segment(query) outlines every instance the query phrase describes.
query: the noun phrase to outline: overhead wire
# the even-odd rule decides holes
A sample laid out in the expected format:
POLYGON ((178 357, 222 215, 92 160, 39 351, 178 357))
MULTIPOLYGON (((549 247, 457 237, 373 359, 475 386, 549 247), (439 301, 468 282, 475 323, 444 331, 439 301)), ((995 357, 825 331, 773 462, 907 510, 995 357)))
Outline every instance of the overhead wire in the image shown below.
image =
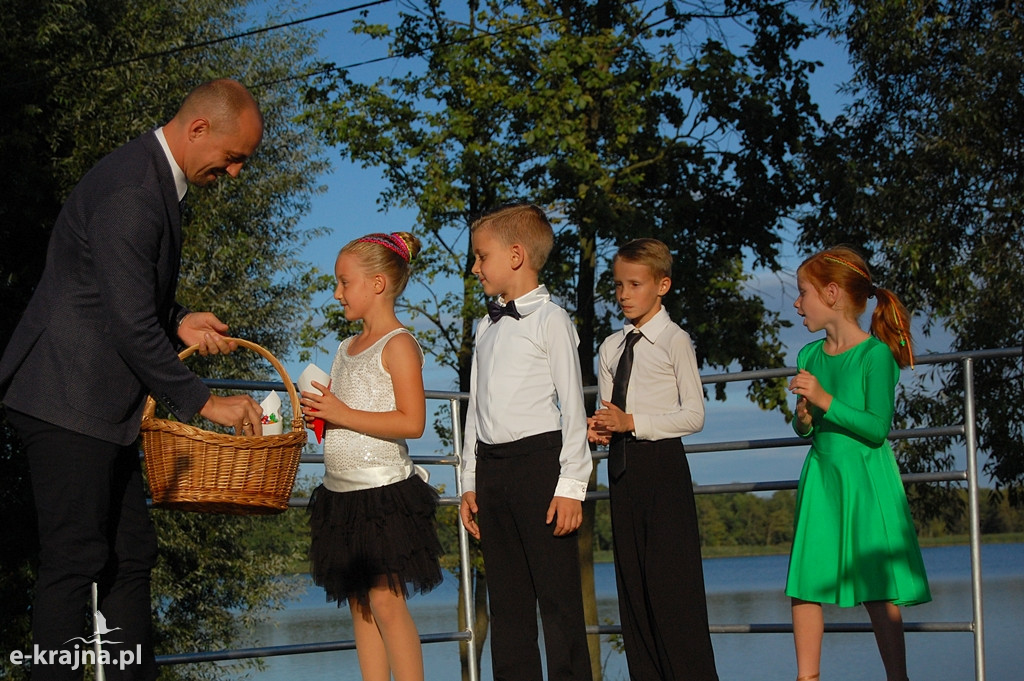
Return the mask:
POLYGON ((405 51, 401 53, 369 59, 340 66, 331 64, 322 68, 288 77, 259 83, 254 87, 261 87, 284 83, 296 80, 302 80, 336 71, 342 71, 385 61, 410 58, 422 55, 440 48, 464 44, 489 37, 498 37, 564 20, 561 16, 522 24, 500 31, 482 31, 463 38, 433 43, 420 49, 405 51))
MULTIPOLYGON (((147 60, 168 56, 265 33, 295 26, 377 6, 394 2, 394 0, 371 0, 359 4, 307 17, 244 31, 240 33, 215 38, 195 43, 190 43, 160 51, 138 55, 118 61, 99 64, 86 68, 76 70, 66 74, 61 77, 73 77, 147 60)), ((40 78, 27 80, 15 83, 5 83, 4 87, 24 86, 39 81, 50 80, 52 75, 40 78)))

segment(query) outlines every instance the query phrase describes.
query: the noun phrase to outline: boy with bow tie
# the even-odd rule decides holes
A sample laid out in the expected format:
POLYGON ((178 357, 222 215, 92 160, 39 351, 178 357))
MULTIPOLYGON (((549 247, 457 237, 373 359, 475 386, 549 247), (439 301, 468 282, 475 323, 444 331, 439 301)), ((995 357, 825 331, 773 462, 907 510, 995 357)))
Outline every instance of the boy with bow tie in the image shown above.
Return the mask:
POLYGON ((492 633, 492 667, 495 680, 541 681, 543 677, 538 642, 536 607, 540 606, 549 679, 589 681, 591 670, 584 620, 576 533, 592 467, 575 328, 566 311, 553 302, 538 277, 553 245, 553 231, 543 211, 534 205, 518 204, 499 209, 475 221, 470 230, 475 260, 473 270, 487 295, 498 297, 477 325, 463 457, 461 518, 469 532, 480 541, 488 576, 492 633))

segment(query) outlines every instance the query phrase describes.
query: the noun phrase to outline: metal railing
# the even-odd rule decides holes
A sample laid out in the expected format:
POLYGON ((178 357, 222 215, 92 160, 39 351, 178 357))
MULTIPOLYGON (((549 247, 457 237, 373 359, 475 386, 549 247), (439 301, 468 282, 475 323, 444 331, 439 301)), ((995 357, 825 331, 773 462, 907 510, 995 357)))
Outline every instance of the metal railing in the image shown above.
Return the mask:
MULTIPOLYGON (((969 531, 972 614, 970 621, 950 622, 905 622, 906 632, 969 632, 974 635, 975 681, 985 681, 985 662, 980 543, 980 518, 973 368, 975 361, 1021 356, 1023 348, 1004 349, 928 355, 917 359, 917 366, 961 362, 963 371, 964 397, 963 423, 944 426, 892 431, 888 438, 894 440, 927 437, 963 437, 966 449, 966 469, 938 473, 908 474, 901 476, 905 484, 922 484, 938 482, 966 482, 968 490, 969 531)), ((457 519, 458 529, 461 597, 465 630, 422 635, 421 643, 467 642, 469 681, 478 681, 478 663, 475 639, 468 532, 457 519)), ((345 640, 157 656, 159 665, 235 660, 355 649, 355 641, 345 640)), ((441 505, 458 505, 463 490, 458 470, 463 448, 460 420, 462 404, 468 396, 463 392, 427 391, 427 399, 448 401, 452 426, 452 455, 436 457, 412 457, 417 464, 455 467, 455 495, 440 498, 441 505)), ((687 453, 731 452, 807 445, 807 440, 795 437, 686 444, 687 453)), ((782 480, 693 486, 695 494, 754 492, 797 489, 797 480, 782 480)), ((702 376, 704 385, 787 377, 797 373, 793 367, 702 376)), ((715 634, 792 633, 792 623, 711 624, 710 631, 715 634)), ((281 382, 249 382, 226 380, 208 380, 209 387, 239 390, 281 390, 281 382)), ((829 623, 825 632, 871 632, 870 623, 829 623)), ((620 625, 589 625, 588 634, 604 635, 621 633, 620 625)), ((590 491, 587 499, 608 499, 608 491, 590 491)), ((301 463, 322 463, 324 457, 304 455, 301 463)), ((290 506, 305 506, 308 499, 292 498, 290 506)), ((595 460, 607 458, 607 451, 596 451, 595 460)), ((593 394, 597 389, 592 387, 584 391, 593 394)))

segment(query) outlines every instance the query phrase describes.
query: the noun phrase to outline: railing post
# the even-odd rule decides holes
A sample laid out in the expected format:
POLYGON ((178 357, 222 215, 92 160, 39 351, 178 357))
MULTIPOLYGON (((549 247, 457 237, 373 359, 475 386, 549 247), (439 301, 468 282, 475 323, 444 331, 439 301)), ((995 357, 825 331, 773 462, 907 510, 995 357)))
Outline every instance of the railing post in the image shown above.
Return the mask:
MULTIPOLYGON (((478 681, 478 667, 474 613, 474 604, 472 588, 472 570, 469 552, 469 536, 460 516, 456 518, 459 542, 460 568, 460 589, 463 597, 466 628, 470 635, 467 647, 468 675, 469 681, 478 681)), ((455 473, 456 496, 460 499, 462 494, 461 469, 463 448, 460 412, 460 401, 457 397, 449 400, 451 419, 453 449, 457 461, 455 473)))
POLYGON ((975 657, 975 681, 985 681, 984 633, 982 591, 980 538, 980 512, 976 439, 976 419, 973 384, 973 360, 969 357, 963 360, 964 403, 964 431, 967 460, 969 515, 969 533, 971 564, 972 613, 975 657))
POLYGON ((101 661, 102 653, 102 635, 99 629, 97 616, 98 610, 98 584, 94 581, 91 586, 92 622, 93 626, 94 648, 95 656, 94 673, 96 681, 105 681, 105 672, 101 661))

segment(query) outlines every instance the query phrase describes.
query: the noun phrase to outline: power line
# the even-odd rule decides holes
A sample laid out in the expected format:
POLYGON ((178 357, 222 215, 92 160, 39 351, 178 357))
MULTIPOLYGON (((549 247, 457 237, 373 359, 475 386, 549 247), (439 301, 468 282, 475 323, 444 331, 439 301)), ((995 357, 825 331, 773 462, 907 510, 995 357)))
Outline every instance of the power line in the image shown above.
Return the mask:
POLYGON ((415 57, 442 48, 468 43, 488 37, 497 37, 556 22, 564 21, 565 17, 554 17, 549 19, 539 20, 531 23, 514 26, 504 30, 495 32, 489 32, 483 31, 463 38, 435 43, 416 50, 409 50, 399 54, 369 59, 341 66, 332 64, 323 68, 275 80, 262 82, 253 86, 257 88, 299 80, 305 80, 315 76, 354 68, 380 62, 415 57))
POLYGON ((152 58, 167 56, 187 51, 264 33, 318 20, 391 2, 394 0, 376 0, 369 2, 288 22, 250 30, 237 34, 212 39, 198 43, 190 44, 159 52, 146 54, 87 70, 86 72, 94 70, 119 66, 152 58))
MULTIPOLYGON (((196 43, 191 43, 161 51, 139 55, 118 61, 98 65, 65 74, 61 77, 72 77, 156 58, 164 57, 227 42, 286 28, 376 6, 393 2, 393 0, 373 0, 361 4, 287 22, 248 30, 240 33, 216 38, 196 43)), ((23 86, 50 79, 54 76, 46 76, 38 79, 32 79, 9 85, 13 87, 23 86)))

